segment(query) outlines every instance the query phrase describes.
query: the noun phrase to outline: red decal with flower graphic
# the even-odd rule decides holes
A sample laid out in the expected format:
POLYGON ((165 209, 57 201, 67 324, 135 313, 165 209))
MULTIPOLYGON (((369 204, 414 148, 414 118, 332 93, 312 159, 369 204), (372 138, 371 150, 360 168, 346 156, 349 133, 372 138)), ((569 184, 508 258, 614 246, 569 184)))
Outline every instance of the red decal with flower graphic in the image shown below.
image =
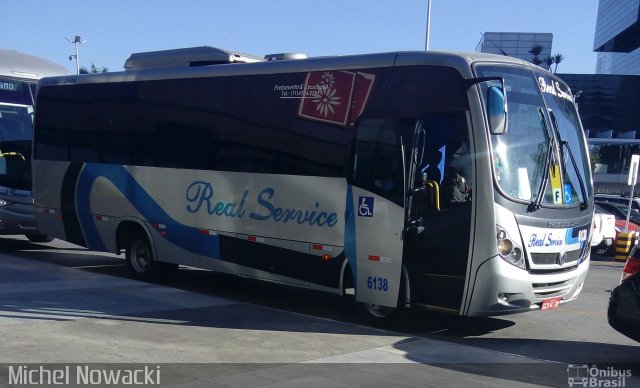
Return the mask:
POLYGON ((325 71, 321 72, 312 72, 308 73, 305 81, 303 95, 305 96, 301 100, 299 108, 298 115, 305 118, 328 123, 346 126, 348 119, 350 104, 354 86, 355 74, 351 72, 341 71, 325 71))
POLYGON ((350 114, 353 121, 363 113, 376 75, 361 73, 357 73, 345 71, 322 71, 307 73, 298 112, 299 117, 347 127, 350 114))

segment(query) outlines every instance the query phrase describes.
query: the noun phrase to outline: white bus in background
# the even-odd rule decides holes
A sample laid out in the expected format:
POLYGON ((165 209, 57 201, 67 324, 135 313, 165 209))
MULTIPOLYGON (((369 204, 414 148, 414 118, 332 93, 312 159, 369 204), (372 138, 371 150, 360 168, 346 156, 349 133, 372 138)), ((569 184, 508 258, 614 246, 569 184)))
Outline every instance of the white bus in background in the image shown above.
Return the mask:
POLYGON ((31 187, 31 158, 35 93, 37 81, 42 77, 69 74, 68 69, 42 58, 7 49, 0 49, 0 235, 25 235, 32 241, 38 242, 49 241, 50 238, 39 233, 36 228, 31 187))
POLYGON ((125 72, 43 79, 39 84, 34 143, 34 190, 38 227, 46 234, 97 250, 125 254, 129 268, 139 277, 150 280, 166 270, 186 265, 354 297, 360 310, 373 321, 388 321, 403 307, 416 307, 464 315, 486 316, 554 308, 577 297, 583 287, 590 260, 590 234, 594 205, 587 147, 571 92, 564 82, 545 70, 518 59, 477 53, 403 52, 277 61, 282 55, 267 56, 268 61, 209 47, 134 54, 127 60, 125 72))

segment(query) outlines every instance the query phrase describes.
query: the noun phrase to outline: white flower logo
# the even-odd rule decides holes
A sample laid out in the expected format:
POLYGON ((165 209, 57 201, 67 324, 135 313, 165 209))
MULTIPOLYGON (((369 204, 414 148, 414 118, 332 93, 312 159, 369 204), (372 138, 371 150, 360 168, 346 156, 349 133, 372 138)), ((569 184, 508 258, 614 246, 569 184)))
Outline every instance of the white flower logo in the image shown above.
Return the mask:
POLYGON ((334 106, 342 104, 339 101, 340 97, 336 96, 336 89, 332 88, 336 82, 333 74, 329 72, 325 72, 321 76, 322 80, 317 88, 315 98, 311 101, 317 104, 316 109, 318 113, 326 118, 330 114, 335 114, 334 106))
POLYGON ((334 76, 333 74, 329 72, 326 72, 321 75, 322 80, 321 85, 329 87, 332 87, 335 82, 334 76))
POLYGON ((317 111, 326 118, 330 114, 334 114, 335 112, 333 106, 342 104, 339 101, 341 97, 335 96, 336 90, 331 88, 327 86, 322 86, 318 91, 318 95, 316 99, 312 100, 315 103, 317 103, 316 110, 317 111))

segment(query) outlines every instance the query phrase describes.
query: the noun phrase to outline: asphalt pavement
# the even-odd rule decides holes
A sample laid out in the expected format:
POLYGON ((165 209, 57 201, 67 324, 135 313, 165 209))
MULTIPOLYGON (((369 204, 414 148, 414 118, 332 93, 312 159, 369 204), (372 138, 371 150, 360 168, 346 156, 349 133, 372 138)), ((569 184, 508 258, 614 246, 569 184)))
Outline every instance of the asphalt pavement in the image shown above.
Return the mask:
MULTIPOLYGON (((46 369, 78 368, 87 365, 97 370, 151 367, 162 376, 161 386, 240 386, 244 387, 281 386, 379 386, 498 387, 511 386, 566 386, 568 376, 575 366, 457 343, 373 328, 350 322, 343 322, 202 293, 105 274, 91 270, 92 266, 122 266, 122 260, 111 255, 96 255, 71 247, 48 249, 33 243, 34 249, 19 257, 3 250, 0 259, 0 384, 20 386, 15 380, 19 372, 46 369), (54 256, 75 265, 54 264, 41 258, 54 256), (89 255, 90 261, 76 255, 89 255)), ((630 376, 625 381, 626 387, 639 382, 630 376)), ((73 377, 68 385, 75 385, 73 377)))

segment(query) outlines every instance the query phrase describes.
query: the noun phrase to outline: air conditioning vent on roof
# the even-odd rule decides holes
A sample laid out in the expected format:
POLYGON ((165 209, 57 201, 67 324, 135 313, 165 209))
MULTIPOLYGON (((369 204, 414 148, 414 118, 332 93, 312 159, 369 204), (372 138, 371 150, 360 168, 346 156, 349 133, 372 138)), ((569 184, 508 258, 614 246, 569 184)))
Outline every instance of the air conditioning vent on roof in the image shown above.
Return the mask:
POLYGON ((238 53, 208 46, 185 48, 166 50, 148 52, 134 53, 126 60, 124 67, 126 71, 157 68, 202 66, 209 65, 235 63, 245 63, 263 61, 263 59, 256 56, 238 53))
POLYGON ((288 60, 301 59, 306 59, 308 58, 306 54, 302 53, 278 53, 276 54, 270 54, 265 56, 266 61, 288 60))

